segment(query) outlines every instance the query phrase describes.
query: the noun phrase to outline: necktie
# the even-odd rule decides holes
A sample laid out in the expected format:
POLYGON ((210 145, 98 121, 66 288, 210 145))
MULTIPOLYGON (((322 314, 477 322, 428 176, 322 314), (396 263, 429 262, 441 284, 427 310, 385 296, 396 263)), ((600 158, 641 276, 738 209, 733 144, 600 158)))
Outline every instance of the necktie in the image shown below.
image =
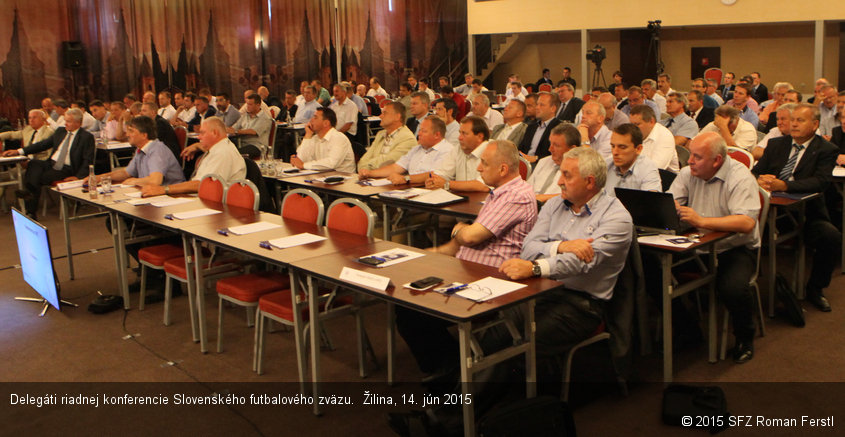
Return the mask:
POLYGON ((60 148, 58 158, 53 166, 54 170, 60 171, 63 167, 69 150, 70 144, 72 140, 73 133, 68 132, 60 148))
POLYGON ((35 137, 37 133, 37 130, 34 130, 32 135, 28 144, 24 145, 26 146, 31 145, 34 141, 35 137))
POLYGON ((799 153, 805 147, 802 145, 793 143, 793 148, 794 150, 790 156, 788 161, 782 170, 779 175, 779 179, 785 181, 789 180, 792 175, 792 173, 797 162, 799 153))
POLYGON ((670 118, 666 125, 667 128, 670 128, 672 125, 674 121, 674 118, 670 118))
POLYGON ((544 182, 544 183, 538 192, 540 194, 545 194, 547 189, 549 188, 554 181, 559 171, 559 167, 555 165, 555 171, 552 171, 548 176, 544 182))

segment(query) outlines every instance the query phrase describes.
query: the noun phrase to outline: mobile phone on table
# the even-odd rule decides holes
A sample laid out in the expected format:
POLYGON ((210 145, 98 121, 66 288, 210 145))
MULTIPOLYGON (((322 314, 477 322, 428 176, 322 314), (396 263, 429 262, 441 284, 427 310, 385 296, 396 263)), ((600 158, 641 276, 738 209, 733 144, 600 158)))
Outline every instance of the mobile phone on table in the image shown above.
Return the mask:
POLYGON ((430 276, 425 278, 417 280, 411 283, 410 284, 412 288, 419 289, 426 289, 434 285, 441 283, 444 279, 434 276, 430 276))
POLYGON ((378 257, 374 256, 368 256, 370 257, 366 257, 360 258, 358 260, 359 262, 373 266, 377 266, 387 261, 383 258, 378 257))

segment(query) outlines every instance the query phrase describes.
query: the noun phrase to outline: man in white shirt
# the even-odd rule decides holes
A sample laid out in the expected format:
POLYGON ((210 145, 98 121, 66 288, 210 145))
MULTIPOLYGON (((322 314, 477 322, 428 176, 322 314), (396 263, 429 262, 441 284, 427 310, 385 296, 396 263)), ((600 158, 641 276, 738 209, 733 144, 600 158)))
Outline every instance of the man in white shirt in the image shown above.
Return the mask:
POLYGON ((355 173, 355 163, 353 151, 349 139, 334 128, 337 123, 337 119, 333 110, 328 108, 318 108, 305 130, 305 135, 295 155, 291 156, 290 163, 299 169, 318 170, 332 170, 355 173))
POLYGON ((671 88, 671 77, 668 73, 663 73, 658 75, 657 86, 659 92, 662 96, 667 97, 671 93, 676 91, 671 88))
POLYGON ((568 123, 563 123, 555 126, 551 131, 549 137, 549 155, 538 160, 531 175, 526 181, 533 187, 536 199, 540 202, 544 202, 553 197, 560 196, 561 191, 557 181, 560 176, 560 165, 565 153, 581 144, 582 138, 576 127, 568 123))
POLYGON ((310 85, 311 84, 307 81, 301 81, 300 86, 300 94, 296 96, 295 104, 299 107, 301 107, 305 102, 306 101, 304 97, 306 87, 310 85))
POLYGON ((446 98, 435 100, 435 114, 445 122, 446 126, 446 130, 445 139, 456 147, 459 147, 459 133, 460 125, 455 118, 458 110, 457 104, 452 99, 446 98))
POLYGON ((247 154, 254 159, 258 158, 264 152, 272 149, 273 144, 269 144, 269 138, 271 130, 275 121, 260 109, 262 101, 260 95, 254 93, 248 97, 246 104, 246 111, 236 123, 231 127, 226 129, 229 133, 233 133, 239 136, 240 151, 247 154))
POLYGON ((80 100, 75 100, 77 101, 72 102, 70 106, 71 109, 80 109, 83 115, 82 124, 82 128, 89 132, 96 132, 98 127, 96 119, 86 110, 86 106, 84 101, 80 100))
POLYGON ((429 83, 429 79, 425 77, 421 77, 418 82, 418 91, 423 92, 429 95, 430 101, 434 101, 436 99, 435 92, 430 88, 429 83))
POLYGON ((706 79, 706 84, 705 95, 709 96, 715 100, 718 106, 724 105, 725 101, 721 95, 717 92, 718 84, 715 79, 706 79))
POLYGON ((489 129, 492 129, 500 124, 504 123, 503 115, 497 111, 490 108, 490 102, 488 97, 483 94, 476 94, 472 101, 472 108, 471 110, 473 114, 480 117, 485 120, 489 129))
POLYGON ((337 131, 343 133, 352 140, 357 133, 358 109, 357 105, 347 98, 347 88, 337 83, 333 88, 333 93, 336 100, 328 107, 336 113, 337 123, 335 127, 337 131))
POLYGON ((198 159, 195 172, 189 181, 166 186, 152 184, 143 186, 141 191, 143 197, 149 197, 167 194, 194 193, 198 191, 201 179, 207 175, 212 174, 216 175, 228 183, 232 181, 245 178, 246 174, 246 166, 243 158, 233 143, 228 139, 225 125, 221 119, 214 117, 206 119, 202 124, 199 134, 199 142, 185 148, 182 153, 183 158, 190 158, 199 151, 206 153, 198 159))
POLYGON ((666 112, 666 100, 664 97, 657 93, 657 85, 655 81, 651 79, 646 79, 641 82, 641 86, 643 93, 647 99, 653 101, 657 106, 659 110, 659 115, 666 112))
POLYGON ((677 173, 680 169, 675 143, 674 137, 668 129, 656 121, 656 117, 652 109, 645 105, 639 105, 632 108, 629 116, 631 123, 637 126, 643 134, 643 150, 642 154, 649 158, 660 168, 668 170, 677 173))
POLYGON ((717 108, 714 114, 714 121, 701 129, 700 133, 711 132, 719 133, 725 141, 728 147, 740 147, 750 152, 757 143, 757 132, 752 124, 740 118, 740 111, 732 106, 726 104, 717 108))
POLYGON ((608 159, 611 155, 611 147, 610 143, 611 131, 604 125, 605 115, 605 110, 603 106, 594 100, 590 100, 583 105, 581 110, 582 114, 581 122, 577 128, 581 136, 582 145, 588 145, 600 153, 604 159, 608 159))
POLYGON ((197 96, 193 93, 190 92, 185 94, 181 100, 181 104, 177 109, 176 115, 172 122, 173 125, 186 126, 196 115, 196 109, 194 100, 197 96))
POLYGON ((307 85, 303 94, 305 101, 302 105, 297 105, 298 107, 296 114, 293 120, 294 124, 308 123, 312 118, 316 111, 320 106, 316 99, 316 90, 312 85, 307 85))
POLYGON ((167 91, 163 91, 158 94, 159 111, 156 113, 161 116, 170 123, 176 115, 176 109, 172 106, 171 101, 171 93, 167 91))
POLYGON ((763 139, 759 141, 757 145, 753 148, 752 153, 755 161, 761 158, 768 144, 769 140, 780 137, 784 135, 790 135, 791 127, 791 120, 792 112, 796 107, 798 105, 791 103, 790 103, 780 105, 776 111, 777 126, 772 128, 763 139))
POLYGON ((375 97, 379 95, 385 98, 390 98, 389 93, 381 86, 377 77, 372 77, 370 80, 370 89, 367 93, 367 96, 371 97, 375 97))
POLYGON ((441 166, 424 182, 427 189, 443 188, 456 191, 466 191, 489 192, 490 188, 486 185, 480 177, 478 170, 481 155, 487 147, 489 136, 489 131, 483 119, 475 116, 468 116, 463 119, 460 125, 460 147, 456 147, 452 153, 443 160, 441 166))
POLYGON ((455 148, 444 139, 445 131, 445 123, 439 117, 428 117, 422 121, 419 134, 419 145, 412 149, 395 163, 386 165, 374 170, 359 170, 360 178, 387 178, 395 185, 402 185, 408 183, 416 184, 423 183, 430 177, 432 172, 440 168, 443 162, 455 148))

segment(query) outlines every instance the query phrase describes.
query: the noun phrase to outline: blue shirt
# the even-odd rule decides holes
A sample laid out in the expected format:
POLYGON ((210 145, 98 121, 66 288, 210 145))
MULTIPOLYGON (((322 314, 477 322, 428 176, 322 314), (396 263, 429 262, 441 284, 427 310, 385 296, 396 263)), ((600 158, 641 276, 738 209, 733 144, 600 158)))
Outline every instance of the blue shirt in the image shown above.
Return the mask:
POLYGON ((690 139, 695 137, 699 132, 699 127, 696 121, 686 114, 682 112, 676 116, 665 119, 659 122, 669 129, 673 136, 681 136, 690 139))
POLYGON ((759 126, 759 117, 750 107, 746 105, 746 106, 740 113, 740 118, 752 124, 755 129, 759 126))
POLYGON ((522 259, 537 261, 543 276, 563 281, 565 288, 586 292, 602 300, 609 300, 612 296, 617 277, 624 266, 633 235, 633 225, 631 216, 619 200, 599 192, 576 214, 562 197, 555 197, 548 200, 541 210, 535 226, 525 239, 521 255, 522 259), (557 248, 561 241, 593 238, 591 245, 595 255, 590 263, 585 263, 572 253, 557 253, 557 248))
POLYGON ((615 187, 651 191, 662 191, 662 185, 658 169, 656 165, 651 159, 641 153, 631 166, 623 175, 620 170, 614 163, 612 159, 608 159, 608 167, 605 188, 606 193, 610 196, 615 197, 615 187))
POLYGON ((169 185, 185 181, 184 174, 180 165, 170 149, 159 140, 152 140, 139 150, 132 159, 126 169, 127 173, 134 178, 144 178, 155 172, 160 172, 163 176, 163 181, 161 185, 169 185))

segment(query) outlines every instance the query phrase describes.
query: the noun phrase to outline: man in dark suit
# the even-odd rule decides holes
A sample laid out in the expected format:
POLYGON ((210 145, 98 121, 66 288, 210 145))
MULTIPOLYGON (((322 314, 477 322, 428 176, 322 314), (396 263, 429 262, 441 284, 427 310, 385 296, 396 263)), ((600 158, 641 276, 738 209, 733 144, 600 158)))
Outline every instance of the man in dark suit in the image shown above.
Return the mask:
MULTIPOLYGON (((838 152, 838 148, 815 134, 820 122, 819 108, 809 104, 799 104, 792 114, 791 129, 790 134, 770 140, 763 155, 752 170, 760 186, 772 192, 805 193, 823 193, 830 183, 838 152)), ((806 300, 824 312, 830 311, 830 306, 823 293, 823 289, 829 286, 832 274, 840 255, 841 234, 831 222, 823 197, 819 197, 808 202, 806 208, 807 221, 804 227, 804 236, 807 246, 814 251, 812 272, 806 287, 806 300)))
POLYGON ((558 88, 558 98, 560 102, 560 106, 556 114, 556 118, 572 123, 583 105, 584 101, 574 96, 574 89, 572 84, 561 81, 558 88))
POLYGON ((149 117, 155 120, 157 131, 157 138, 161 141, 172 151, 179 162, 181 162, 181 148, 179 145, 174 129, 167 120, 157 114, 157 106, 153 103, 143 103, 140 115, 149 117))
POLYGON ((50 149, 52 154, 48 160, 36 160, 29 163, 24 179, 25 183, 25 190, 18 190, 17 195, 24 199, 27 212, 31 217, 36 218, 36 213, 41 187, 50 185, 56 181, 69 181, 84 178, 88 173, 90 164, 94 164, 95 142, 93 135, 81 128, 83 113, 78 109, 70 109, 65 114, 65 127, 59 127, 53 135, 48 138, 25 147, 4 152, 2 156, 12 156, 34 154, 50 149))
POLYGON ((704 94, 698 90, 692 90, 687 93, 688 105, 688 115, 695 120, 700 130, 701 129, 714 120, 714 108, 703 107, 703 98, 704 94))
POLYGON ((768 90, 766 86, 761 82, 761 77, 759 72, 751 72, 752 84, 752 92, 751 97, 759 104, 761 104, 769 99, 768 90))
POLYGON ((540 85, 545 84, 549 84, 547 85, 553 86, 554 84, 550 77, 550 71, 547 67, 542 70, 542 77, 536 82, 535 86, 535 90, 539 91, 539 89, 540 85))
POLYGON ((716 90, 723 99, 724 102, 727 102, 733 98, 733 90, 735 89, 735 85, 733 83, 735 76, 734 72, 728 72, 725 74, 724 83, 716 90))
POLYGON ((549 155, 549 137, 551 130, 562 122, 557 118, 555 118, 559 103, 557 98, 554 94, 546 92, 540 92, 538 95, 536 109, 536 119, 528 125, 519 147, 522 156, 530 162, 534 163, 539 159, 549 155))

